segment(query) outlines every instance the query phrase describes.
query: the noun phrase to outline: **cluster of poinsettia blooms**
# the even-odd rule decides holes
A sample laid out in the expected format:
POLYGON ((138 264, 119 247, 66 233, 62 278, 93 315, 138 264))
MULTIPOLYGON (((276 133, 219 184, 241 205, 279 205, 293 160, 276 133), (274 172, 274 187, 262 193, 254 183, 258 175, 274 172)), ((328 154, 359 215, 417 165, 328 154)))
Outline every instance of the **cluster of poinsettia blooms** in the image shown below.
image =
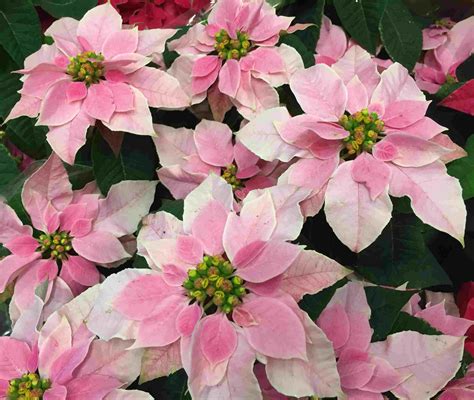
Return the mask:
POLYGON ((108 3, 93 8, 79 21, 65 17, 54 22, 45 33, 54 40, 24 60, 21 97, 7 119, 28 115, 49 128, 47 138, 54 154, 23 183, 22 202, 33 226, 25 225, 8 205, 0 203, 0 243, 12 253, 0 261, 0 292, 14 285, 9 314, 14 324, 11 336, 0 338, 0 398, 59 400, 100 399, 151 399, 148 393, 125 389, 140 375, 143 380, 164 376, 184 367, 192 399, 275 399, 312 396, 357 399, 383 399, 386 391, 405 399, 428 399, 444 389, 440 399, 468 398, 474 391, 472 370, 461 380, 450 382, 458 370, 471 320, 460 317, 448 296, 432 294, 423 309, 418 294, 405 306, 405 311, 426 321, 443 334, 431 336, 408 330, 390 335, 383 341, 371 343, 370 311, 363 285, 341 264, 298 243, 304 220, 322 210, 339 240, 356 253, 373 243, 391 219, 393 197, 409 196, 414 213, 425 223, 463 242, 466 214, 459 181, 447 174, 445 164, 466 154, 444 133, 445 128, 425 115, 429 103, 421 90, 431 92, 455 76, 456 67, 473 52, 474 17, 454 25, 444 24, 425 31, 425 62, 416 66, 414 79, 402 65, 373 57, 324 16, 314 67, 304 68, 302 58, 292 47, 279 43, 280 34, 306 28, 280 15, 264 1, 218 0, 205 23, 197 23, 167 47, 180 55, 167 70, 161 56, 177 30, 133 25, 140 14, 129 16, 125 28, 120 14, 108 3), (163 211, 149 214, 158 181, 123 181, 112 186, 104 198, 93 181, 80 190, 73 190, 64 163, 72 164, 90 126, 152 137, 161 163, 156 175, 176 199, 185 199, 183 220, 163 211), (193 130, 153 124, 150 108, 184 109, 207 99, 215 120, 202 120, 193 130), (297 305, 304 295, 317 293, 346 277, 352 281, 340 287, 315 322, 297 305), (96 267, 117 268, 136 253, 146 259, 149 269, 125 269, 104 279, 96 267), (287 83, 304 113, 294 116, 281 104, 276 88, 287 83), (234 133, 222 120, 232 106, 247 120, 234 133))

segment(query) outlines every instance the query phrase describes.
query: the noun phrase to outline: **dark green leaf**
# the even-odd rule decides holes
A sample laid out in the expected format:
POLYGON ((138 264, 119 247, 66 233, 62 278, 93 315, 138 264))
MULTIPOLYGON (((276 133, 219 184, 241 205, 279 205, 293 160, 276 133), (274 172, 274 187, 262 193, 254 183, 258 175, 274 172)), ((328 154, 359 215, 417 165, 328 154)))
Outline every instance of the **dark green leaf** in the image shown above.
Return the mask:
POLYGON ((393 60, 402 64, 410 71, 414 68, 416 62, 420 56, 422 45, 422 35, 420 27, 415 22, 409 11, 401 0, 389 0, 386 4, 379 26, 380 33, 383 44, 387 52, 393 60))
POLYGON ((149 269, 149 267, 145 258, 141 256, 137 255, 135 255, 135 258, 133 262, 132 268, 149 269))
POLYGON ((312 320, 316 320, 327 305, 333 296, 337 288, 344 286, 348 282, 347 279, 342 279, 332 286, 325 289, 314 295, 305 295, 299 303, 300 308, 308 314, 312 320))
POLYGON ((35 122, 33 119, 26 117, 21 117, 16 119, 15 119, 8 122, 6 131, 8 139, 20 150, 35 159, 40 159, 47 158, 51 151, 49 145, 46 141, 46 134, 48 130, 46 127, 35 126, 35 122))
POLYGON ((0 303, 0 336, 3 336, 8 335, 11 329, 11 323, 9 315, 9 308, 7 303, 0 303))
POLYGON ((177 218, 182 220, 183 216, 184 208, 184 200, 174 200, 164 199, 160 208, 159 211, 165 211, 177 217, 177 218))
POLYGON ((386 0, 334 0, 334 4, 338 15, 344 27, 355 40, 370 53, 375 54, 378 37, 378 27, 384 8, 386 0))
POLYGON ((303 60, 304 66, 307 68, 315 64, 314 55, 314 47, 312 50, 308 48, 302 40, 295 34, 286 34, 281 37, 280 42, 292 47, 299 53, 303 60))
POLYGON ((93 138, 92 145, 92 157, 94 174, 98 185, 102 193, 106 195, 112 185, 124 180, 153 180, 156 174, 155 170, 157 166, 155 149, 149 137, 133 135, 125 135, 121 152, 116 158, 107 142, 96 132, 93 138))
POLYGON ((448 173, 452 176, 458 178, 462 187, 463 191, 463 198, 466 200, 474 197, 474 136, 471 135, 466 142, 465 149, 468 154, 466 157, 456 160, 452 162, 448 165, 448 173))
POLYGON ((414 215, 406 214, 394 214, 392 220, 379 237, 371 246, 359 254, 357 272, 372 282, 381 285, 398 286, 408 282, 408 288, 423 288, 438 285, 450 285, 451 281, 446 273, 426 246, 423 236, 423 225, 414 215))
POLYGON ((74 191, 82 188, 88 183, 94 180, 94 175, 92 167, 87 165, 73 164, 75 165, 65 165, 68 172, 69 179, 72 185, 74 191))
POLYGON ((84 14, 90 9, 97 5, 97 0, 37 0, 36 3, 44 10, 54 17, 58 18, 63 17, 71 17, 77 19, 81 19, 84 14))
POLYGON ((12 71, 18 68, 13 60, 4 49, 0 46, 0 94, 1 92, 0 101, 0 117, 5 119, 17 101, 19 100, 20 96, 17 92, 22 86, 19 74, 13 74, 12 71))
POLYGON ((42 44, 40 22, 38 16, 34 7, 30 0, 2 0, 0 3, 0 43, 19 67, 23 67, 24 59, 29 55, 39 49, 42 44))
POLYGON ((393 326, 390 332, 392 334, 404 331, 415 331, 423 334, 430 335, 438 335, 443 334, 437 330, 429 325, 428 323, 421 319, 415 317, 403 311, 399 313, 398 317, 393 326))
POLYGON ((4 186, 1 191, 0 194, 5 199, 7 204, 12 207, 15 212, 24 224, 30 224, 30 218, 22 204, 21 195, 22 190, 24 182, 27 177, 23 174, 18 174, 10 181, 8 185, 4 186))
POLYGON ((373 341, 377 341, 384 340, 391 330, 401 310, 415 292, 395 290, 381 287, 366 287, 365 290, 368 303, 372 311, 370 321, 371 326, 374 330, 372 338, 373 341))
POLYGON ((466 349, 463 354, 463 357, 461 361, 461 365, 454 378, 452 379, 459 379, 463 378, 466 374, 469 367, 474 361, 474 358, 466 349))
POLYGON ((0 193, 2 188, 9 184, 20 172, 18 168, 17 163, 13 158, 7 148, 2 144, 0 144, 0 193))

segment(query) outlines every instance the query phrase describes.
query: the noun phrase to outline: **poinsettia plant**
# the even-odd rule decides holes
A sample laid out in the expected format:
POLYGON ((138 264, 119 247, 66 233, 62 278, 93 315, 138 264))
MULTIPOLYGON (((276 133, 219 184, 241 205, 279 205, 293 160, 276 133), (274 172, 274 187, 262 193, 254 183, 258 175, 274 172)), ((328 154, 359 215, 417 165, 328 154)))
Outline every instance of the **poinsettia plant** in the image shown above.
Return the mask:
POLYGON ((474 397, 474 235, 472 224, 474 189, 473 88, 474 12, 462 0, 448 2, 320 0, 97 0, 45 1, 15 0, 0 3, 0 400, 232 400, 353 399, 462 400, 474 397))

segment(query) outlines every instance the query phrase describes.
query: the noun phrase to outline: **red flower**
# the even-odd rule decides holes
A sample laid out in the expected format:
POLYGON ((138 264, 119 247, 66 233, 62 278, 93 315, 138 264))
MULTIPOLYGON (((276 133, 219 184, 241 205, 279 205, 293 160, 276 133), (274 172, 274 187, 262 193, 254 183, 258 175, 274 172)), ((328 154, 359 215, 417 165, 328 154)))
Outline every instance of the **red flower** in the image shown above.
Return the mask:
MULTIPOLYGON (((474 282, 473 281, 469 282, 465 282, 460 288, 457 294, 456 299, 457 304, 459 308, 461 318, 462 317, 470 320, 474 320, 474 282)), ((465 344, 465 349, 474 357, 474 325, 466 332, 467 338, 465 344)))
MULTIPOLYGON (((138 26, 139 29, 170 28, 186 25, 195 14, 209 6, 210 0, 111 0, 111 4, 118 10, 122 17, 125 24, 132 24, 138 26)), ((100 0, 99 3, 104 3, 108 0, 100 0)))

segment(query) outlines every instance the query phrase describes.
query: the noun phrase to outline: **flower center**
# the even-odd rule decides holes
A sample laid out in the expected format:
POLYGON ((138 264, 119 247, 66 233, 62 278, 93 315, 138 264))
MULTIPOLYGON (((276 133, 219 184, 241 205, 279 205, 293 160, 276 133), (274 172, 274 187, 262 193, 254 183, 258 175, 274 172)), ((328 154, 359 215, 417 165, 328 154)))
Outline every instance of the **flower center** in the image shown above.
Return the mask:
POLYGON ((364 151, 371 152, 374 144, 382 138, 383 134, 384 125, 383 121, 379 119, 376 112, 369 113, 367 109, 364 109, 349 116, 345 115, 340 119, 339 123, 344 129, 350 133, 349 136, 344 139, 344 146, 342 158, 347 159, 345 158, 355 157, 364 151))
POLYGON ((7 400, 42 400, 44 392, 51 387, 51 381, 48 379, 41 379, 39 375, 35 373, 29 373, 24 375, 20 378, 9 380, 9 385, 6 394, 7 396, 7 400))
POLYGON ((50 234, 46 234, 44 233, 40 235, 38 241, 41 246, 37 249, 47 258, 62 260, 67 259, 68 253, 72 251, 72 243, 71 245, 72 238, 69 234, 69 232, 63 231, 57 231, 50 234))
POLYGON ((224 169, 223 170, 221 176, 224 180, 232 186, 233 190, 239 189, 244 186, 243 185, 241 180, 236 177, 237 171, 237 167, 235 164, 231 164, 224 169))
POLYGON ((77 55, 76 57, 71 57, 70 62, 67 68, 67 73, 72 76, 74 81, 83 81, 88 85, 98 83, 104 74, 104 67, 102 63, 104 57, 101 53, 97 54, 95 52, 87 51, 77 55))
POLYGON ((234 274, 235 270, 229 261, 225 260, 222 256, 204 256, 203 260, 196 268, 188 270, 188 278, 183 282, 183 286, 187 291, 187 295, 201 304, 205 311, 214 306, 221 311, 225 313, 230 313, 241 301, 247 292, 244 285, 244 281, 238 276, 234 274))
POLYGON ((444 27, 450 29, 455 25, 455 22, 453 21, 448 17, 447 18, 443 18, 435 21, 434 25, 437 27, 444 27))
POLYGON ((215 34, 215 38, 216 42, 214 45, 215 50, 218 52, 218 56, 222 59, 226 60, 231 59, 239 59, 247 54, 251 46, 248 34, 243 32, 237 32, 237 38, 235 39, 230 38, 229 34, 225 29, 221 29, 220 31, 215 34))

